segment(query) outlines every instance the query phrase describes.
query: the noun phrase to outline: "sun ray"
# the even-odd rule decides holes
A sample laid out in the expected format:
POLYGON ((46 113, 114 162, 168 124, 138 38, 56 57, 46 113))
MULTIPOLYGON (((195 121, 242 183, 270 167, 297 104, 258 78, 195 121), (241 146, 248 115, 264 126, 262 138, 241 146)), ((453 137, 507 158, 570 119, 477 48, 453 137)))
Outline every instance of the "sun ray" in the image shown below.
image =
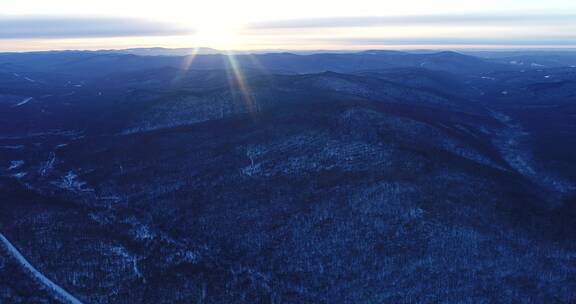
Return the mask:
POLYGON ((236 58, 234 54, 230 52, 227 52, 226 57, 228 61, 229 67, 232 73, 232 79, 234 82, 234 86, 238 87, 243 101, 249 113, 256 113, 258 110, 253 94, 250 88, 243 71, 238 63, 236 58))
POLYGON ((185 71, 189 70, 191 66, 199 51, 199 48, 194 48, 192 51, 192 53, 185 57, 184 61, 181 69, 185 71))
POLYGON ((199 50, 198 48, 194 48, 190 54, 184 57, 182 64, 179 71, 172 81, 170 86, 174 87, 178 85, 183 79, 186 75, 190 69, 195 59, 198 54, 199 50))

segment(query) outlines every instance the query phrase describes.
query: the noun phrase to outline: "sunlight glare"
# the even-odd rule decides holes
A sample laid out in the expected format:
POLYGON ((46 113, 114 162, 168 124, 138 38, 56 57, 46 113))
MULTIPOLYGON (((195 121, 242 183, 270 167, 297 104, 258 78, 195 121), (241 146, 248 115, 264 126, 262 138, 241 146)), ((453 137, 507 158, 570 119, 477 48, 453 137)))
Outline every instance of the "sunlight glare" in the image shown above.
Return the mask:
POLYGON ((232 74, 231 80, 235 82, 234 83, 239 89, 244 103, 249 113, 254 113, 258 110, 248 83, 244 74, 233 53, 227 52, 226 56, 228 60, 232 74))

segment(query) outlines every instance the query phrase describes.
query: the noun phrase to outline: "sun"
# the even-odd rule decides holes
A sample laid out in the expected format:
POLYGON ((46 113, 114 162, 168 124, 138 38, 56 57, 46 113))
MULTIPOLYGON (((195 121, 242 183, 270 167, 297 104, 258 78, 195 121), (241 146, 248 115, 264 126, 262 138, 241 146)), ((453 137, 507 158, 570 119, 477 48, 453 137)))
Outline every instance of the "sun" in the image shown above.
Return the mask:
POLYGON ((218 18, 217 20, 204 18, 196 18, 191 25, 194 29, 195 33, 193 36, 194 42, 196 46, 208 47, 226 49, 233 48, 241 44, 241 40, 238 34, 239 25, 234 23, 233 21, 226 21, 218 18))
POLYGON ((238 45, 239 41, 238 37, 231 30, 223 28, 200 28, 196 33, 195 38, 197 46, 228 49, 238 45))

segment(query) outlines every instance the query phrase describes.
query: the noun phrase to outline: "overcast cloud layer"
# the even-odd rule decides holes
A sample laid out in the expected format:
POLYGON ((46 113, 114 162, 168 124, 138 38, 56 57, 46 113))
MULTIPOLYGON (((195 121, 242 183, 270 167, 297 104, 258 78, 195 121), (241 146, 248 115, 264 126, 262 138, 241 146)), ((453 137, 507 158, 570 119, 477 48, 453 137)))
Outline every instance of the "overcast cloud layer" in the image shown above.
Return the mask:
POLYGON ((251 24, 247 28, 254 29, 295 28, 317 28, 340 27, 360 27, 383 26, 421 26, 426 25, 475 26, 516 25, 550 26, 567 25, 572 25, 576 26, 576 14, 538 15, 509 15, 454 14, 450 15, 418 15, 396 16, 376 16, 354 17, 314 18, 271 21, 251 24))
POLYGON ((482 45, 520 46, 541 45, 568 46, 576 46, 576 35, 564 37, 545 37, 523 38, 465 38, 443 37, 408 38, 356 38, 322 39, 321 41, 325 43, 351 45, 357 44, 364 45, 419 45, 423 46, 428 45, 461 45, 465 46, 482 45))
POLYGON ((106 37, 125 37, 148 36, 164 36, 185 35, 194 33, 191 29, 164 22, 160 22, 141 19, 129 18, 105 18, 91 17, 87 18, 67 17, 34 17, 30 16, 26 17, 4 17, 0 16, 0 39, 19 39, 42 38, 83 38, 106 37))

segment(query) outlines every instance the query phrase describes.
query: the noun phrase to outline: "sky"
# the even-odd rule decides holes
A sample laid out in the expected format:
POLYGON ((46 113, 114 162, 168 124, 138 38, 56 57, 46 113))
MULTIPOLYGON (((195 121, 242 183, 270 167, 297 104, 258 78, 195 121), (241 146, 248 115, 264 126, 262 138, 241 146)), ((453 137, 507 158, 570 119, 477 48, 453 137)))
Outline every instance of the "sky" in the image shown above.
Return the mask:
POLYGON ((568 0, 334 0, 330 1, 320 0, 218 0, 188 1, 166 0, 159 1, 107 0, 0 0, 0 51, 19 51, 77 49, 104 49, 146 47, 209 47, 225 50, 324 50, 445 48, 576 48, 576 0, 568 0))

